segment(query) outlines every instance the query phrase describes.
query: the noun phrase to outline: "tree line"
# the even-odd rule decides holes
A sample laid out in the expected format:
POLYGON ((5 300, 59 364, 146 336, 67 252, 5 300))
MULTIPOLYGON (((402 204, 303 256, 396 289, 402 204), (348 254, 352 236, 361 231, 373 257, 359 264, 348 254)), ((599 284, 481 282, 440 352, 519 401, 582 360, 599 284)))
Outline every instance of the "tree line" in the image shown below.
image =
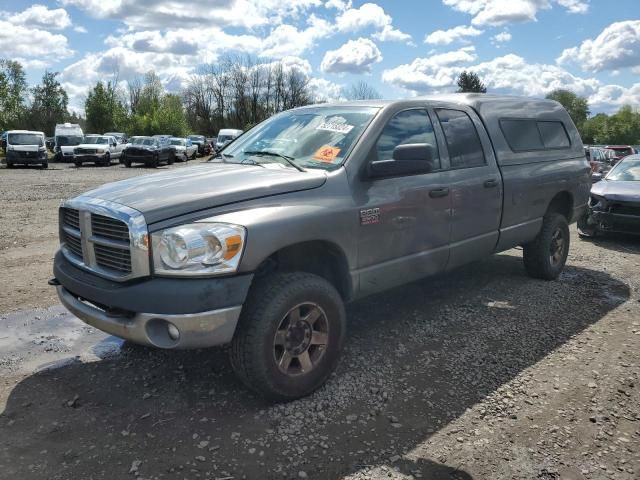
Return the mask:
MULTIPOLYGON (((39 84, 29 87, 24 69, 20 62, 0 58, 0 131, 11 129, 25 129, 43 131, 47 135, 53 135, 55 124, 65 122, 80 123, 87 132, 121 131, 133 135, 151 135, 159 133, 181 136, 194 132, 213 136, 222 128, 237 128, 245 130, 278 112, 292 108, 325 101, 312 89, 310 76, 300 67, 246 56, 228 56, 221 57, 217 63, 203 66, 188 79, 184 88, 178 93, 168 93, 154 70, 126 82, 119 81, 117 67, 110 80, 96 82, 86 97, 84 117, 68 110, 68 95, 60 83, 58 73, 46 71, 39 84)), ((556 100, 566 108, 577 127, 585 144, 640 144, 640 112, 637 107, 626 105, 613 114, 600 113, 592 117, 587 99, 565 89, 558 89, 548 94, 547 98, 556 100)), ((342 89, 341 97, 352 100, 381 98, 380 94, 363 80, 342 89)), ((476 73, 464 71, 455 79, 459 92, 486 92, 487 88, 476 73)))

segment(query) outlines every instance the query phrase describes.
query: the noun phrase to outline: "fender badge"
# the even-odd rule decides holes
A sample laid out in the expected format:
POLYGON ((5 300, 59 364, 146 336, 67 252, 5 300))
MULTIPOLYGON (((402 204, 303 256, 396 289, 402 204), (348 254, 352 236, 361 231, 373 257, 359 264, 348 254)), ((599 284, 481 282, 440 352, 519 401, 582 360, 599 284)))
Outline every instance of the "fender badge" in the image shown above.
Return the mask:
POLYGON ((380 208, 372 208, 370 209, 364 209, 359 211, 360 217, 360 221, 361 225, 369 225, 379 223, 380 208))

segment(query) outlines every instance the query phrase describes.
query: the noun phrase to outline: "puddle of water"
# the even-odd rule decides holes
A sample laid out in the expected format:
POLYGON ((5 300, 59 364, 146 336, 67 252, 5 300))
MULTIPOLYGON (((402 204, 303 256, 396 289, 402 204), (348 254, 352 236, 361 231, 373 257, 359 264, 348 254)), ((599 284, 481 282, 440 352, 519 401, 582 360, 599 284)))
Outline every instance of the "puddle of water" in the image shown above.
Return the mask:
POLYGON ((0 316, 0 372, 7 372, 25 374, 48 369, 57 368, 79 362, 98 361, 118 354, 124 340, 108 335, 87 325, 65 310, 60 304, 46 309, 25 310, 0 316))

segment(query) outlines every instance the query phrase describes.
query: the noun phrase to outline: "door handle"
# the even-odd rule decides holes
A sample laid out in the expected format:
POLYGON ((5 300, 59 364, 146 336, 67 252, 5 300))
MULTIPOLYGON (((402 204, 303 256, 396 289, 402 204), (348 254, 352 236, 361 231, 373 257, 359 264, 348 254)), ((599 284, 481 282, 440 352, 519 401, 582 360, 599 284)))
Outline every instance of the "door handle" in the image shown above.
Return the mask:
POLYGON ((429 196, 432 198, 438 198, 447 196, 449 193, 449 188, 438 188, 440 189, 436 189, 429 191, 429 196))
POLYGON ((492 188, 498 186, 498 181, 495 179, 489 179, 484 182, 484 187, 487 188, 492 188))

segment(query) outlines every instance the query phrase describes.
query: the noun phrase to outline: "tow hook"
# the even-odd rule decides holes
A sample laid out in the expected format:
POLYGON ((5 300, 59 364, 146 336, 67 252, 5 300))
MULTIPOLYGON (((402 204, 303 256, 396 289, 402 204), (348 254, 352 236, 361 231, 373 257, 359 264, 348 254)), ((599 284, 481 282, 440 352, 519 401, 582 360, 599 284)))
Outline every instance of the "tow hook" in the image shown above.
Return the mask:
POLYGON ((47 281, 48 285, 53 286, 60 286, 61 284, 56 278, 52 278, 47 281))

